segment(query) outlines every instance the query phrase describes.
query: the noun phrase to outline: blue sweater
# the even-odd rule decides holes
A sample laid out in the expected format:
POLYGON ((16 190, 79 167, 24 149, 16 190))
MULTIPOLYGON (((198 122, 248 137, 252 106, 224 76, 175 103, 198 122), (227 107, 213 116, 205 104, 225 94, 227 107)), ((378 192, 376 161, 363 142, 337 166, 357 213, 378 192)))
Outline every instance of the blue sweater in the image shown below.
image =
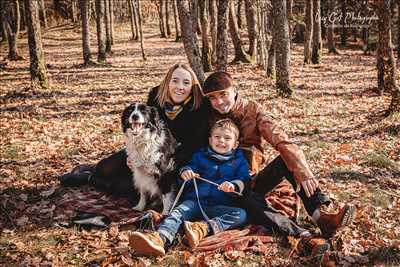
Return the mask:
MULTIPOLYGON (((203 148, 193 154, 192 158, 188 165, 181 168, 180 173, 186 170, 190 169, 194 172, 199 174, 201 177, 219 184, 228 181, 235 185, 236 191, 241 192, 243 191, 244 185, 250 178, 248 163, 244 156, 242 150, 238 149, 231 152, 230 154, 222 155, 216 153, 209 147, 207 148, 203 148)), ((211 205, 232 205, 232 193, 227 193, 219 190, 215 185, 196 179, 199 195, 200 204, 211 205)), ((197 198, 193 182, 193 178, 186 183, 181 200, 192 200, 197 201, 197 198)), ((179 177, 179 183, 182 184, 183 180, 179 177)))

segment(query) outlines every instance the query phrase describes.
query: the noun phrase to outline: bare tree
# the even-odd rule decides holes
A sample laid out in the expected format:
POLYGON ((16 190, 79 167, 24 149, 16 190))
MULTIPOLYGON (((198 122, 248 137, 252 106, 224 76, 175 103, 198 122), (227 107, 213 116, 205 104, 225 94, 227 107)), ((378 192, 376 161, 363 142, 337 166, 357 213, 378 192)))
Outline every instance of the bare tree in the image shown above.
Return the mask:
POLYGON ((258 33, 258 45, 257 62, 260 67, 266 71, 268 64, 268 54, 271 44, 272 39, 267 17, 268 17, 268 13, 269 5, 266 1, 258 0, 257 1, 258 6, 257 11, 258 33))
POLYGON ((273 33, 274 25, 274 20, 272 7, 266 12, 268 12, 267 19, 267 29, 271 29, 272 33, 272 38, 269 50, 268 51, 268 60, 267 73, 267 77, 274 78, 276 77, 276 55, 275 51, 276 41, 275 37, 273 33))
POLYGON ((7 37, 9 50, 7 58, 11 60, 19 60, 23 58, 19 54, 17 45, 20 25, 20 13, 19 4, 18 0, 10 0, 2 2, 2 20, 7 37))
POLYGON ((84 65, 86 66, 92 64, 91 60, 90 41, 90 31, 89 22, 90 18, 89 16, 90 0, 79 0, 79 4, 81 16, 82 24, 82 46, 84 65))
POLYGON ((217 34, 217 9, 216 0, 209 0, 209 4, 210 24, 211 39, 212 47, 212 63, 214 64, 217 60, 216 54, 217 34))
POLYGON ((175 40, 176 42, 180 41, 181 37, 180 31, 180 27, 178 13, 176 3, 177 0, 172 0, 173 6, 174 16, 175 32, 175 40))
MULTIPOLYGON (((328 53, 330 53, 339 54, 339 53, 336 48, 335 44, 334 35, 334 26, 335 28, 334 22, 332 19, 328 26, 327 33, 327 39, 328 53)), ((328 15, 331 14, 333 14, 335 5, 335 0, 329 0, 327 1, 328 9, 328 15)))
POLYGON ((46 89, 49 87, 49 83, 47 73, 45 60, 42 47, 42 43, 39 17, 38 4, 37 0, 24 0, 26 11, 26 20, 28 31, 28 40, 30 60, 30 70, 32 86, 35 87, 40 87, 46 89))
POLYGON ((239 29, 237 23, 235 11, 235 5, 233 1, 231 1, 229 5, 229 29, 235 52, 235 57, 232 62, 240 62, 249 63, 251 62, 251 58, 246 53, 243 48, 242 43, 239 32, 239 29))
POLYGON ((211 50, 208 36, 209 30, 209 26, 208 17, 206 11, 206 7, 207 1, 200 0, 199 3, 200 19, 201 25, 202 47, 202 60, 203 68, 205 72, 208 72, 212 70, 211 55, 211 50))
POLYGON ((110 28, 110 33, 111 45, 115 44, 114 43, 114 0, 109 0, 109 6, 110 28))
POLYGON ((378 21, 378 29, 379 35, 377 56, 378 76, 378 88, 381 92, 384 90, 391 93, 392 99, 389 107, 385 115, 391 115, 391 114, 400 112, 400 89, 397 85, 396 80, 396 65, 394 56, 392 48, 391 31, 391 23, 390 0, 376 0, 375 4, 377 5, 378 21), (383 80, 383 88, 379 88, 382 84, 383 80))
POLYGON ((216 65, 216 69, 219 71, 227 71, 228 49, 228 36, 227 32, 228 24, 228 12, 229 0, 220 0, 218 6, 218 16, 217 33, 216 56, 217 60, 216 65))
POLYGON ((347 0, 341 0, 341 22, 342 26, 341 37, 341 44, 342 46, 346 46, 347 44, 347 31, 346 22, 347 4, 347 0))
POLYGON ((252 0, 246 0, 245 3, 245 11, 246 15, 247 25, 249 40, 249 47, 248 54, 249 54, 252 61, 256 60, 255 59, 257 46, 257 27, 256 29, 257 23, 256 19, 255 2, 252 0))
POLYGON ((130 21, 132 36, 132 40, 137 40, 139 35, 138 30, 138 26, 136 23, 137 18, 136 17, 135 10, 136 10, 133 6, 133 0, 127 0, 128 4, 129 11, 130 17, 130 21))
POLYGON ((186 54, 190 65, 196 74, 201 84, 204 82, 205 77, 203 68, 201 63, 201 59, 200 50, 197 43, 197 39, 192 30, 193 29, 191 16, 190 15, 189 4, 188 0, 178 0, 177 3, 179 18, 181 26, 183 42, 186 54))
POLYGON ((106 33, 106 53, 111 53, 111 39, 110 20, 110 4, 109 0, 104 0, 104 17, 106 33))
POLYGON ((237 11, 237 20, 238 28, 241 29, 242 29, 243 26, 242 15, 243 0, 238 0, 237 11))
POLYGON ((76 4, 76 0, 71 0, 71 19, 74 24, 77 20, 77 16, 76 7, 75 2, 76 4))
POLYGON ((321 11, 320 0, 313 0, 313 15, 314 19, 313 24, 313 34, 312 49, 312 53, 311 62, 314 64, 320 64, 322 57, 322 46, 321 25, 321 11))
POLYGON ((43 27, 46 28, 48 27, 48 24, 46 14, 46 9, 44 0, 39 0, 39 2, 40 16, 43 22, 43 27))
POLYGON ((171 31, 169 23, 169 1, 167 0, 165 0, 166 4, 165 2, 165 15, 166 31, 167 35, 169 36, 171 35, 171 31))
POLYGON ((278 45, 275 46, 276 54, 276 87, 278 94, 287 97, 291 96, 292 92, 290 85, 290 49, 289 30, 288 21, 287 17, 286 0, 272 0, 274 23, 274 37, 278 45))
POLYGON ((106 29, 105 20, 105 13, 104 0, 95 0, 96 14, 97 37, 98 45, 98 62, 101 63, 105 63, 106 59, 106 38, 105 33, 106 29))
POLYGON ((147 60, 144 49, 144 42, 142 26, 142 16, 141 5, 140 0, 138 0, 134 6, 137 6, 138 21, 139 31, 139 37, 141 46, 142 56, 143 60, 147 60))
POLYGON ((306 64, 310 64, 311 62, 311 48, 313 32, 313 0, 306 0, 305 22, 306 26, 305 32, 304 49, 304 63, 306 64))
POLYGON ((163 38, 167 38, 166 24, 165 17, 165 0, 159 0, 157 7, 159 12, 159 24, 161 36, 163 38))

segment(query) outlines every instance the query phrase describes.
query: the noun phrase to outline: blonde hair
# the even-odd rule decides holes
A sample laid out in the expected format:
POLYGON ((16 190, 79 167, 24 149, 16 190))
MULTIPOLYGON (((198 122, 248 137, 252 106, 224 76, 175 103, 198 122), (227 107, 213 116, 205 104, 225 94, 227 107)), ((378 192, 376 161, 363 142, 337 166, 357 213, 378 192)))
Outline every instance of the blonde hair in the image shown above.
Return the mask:
POLYGON ((225 129, 231 131, 235 135, 235 139, 238 140, 239 138, 239 130, 238 126, 230 119, 229 118, 225 119, 222 119, 215 122, 210 131, 210 135, 212 135, 213 131, 214 131, 219 128, 225 129))
POLYGON ((156 99, 160 107, 164 107, 166 102, 170 99, 169 86, 170 81, 172 77, 172 73, 178 68, 182 68, 189 72, 191 76, 192 80, 191 95, 193 98, 194 102, 193 106, 193 110, 199 109, 203 95, 203 92, 199 82, 196 75, 190 66, 186 64, 181 63, 177 63, 170 68, 167 73, 160 85, 157 94, 156 99))

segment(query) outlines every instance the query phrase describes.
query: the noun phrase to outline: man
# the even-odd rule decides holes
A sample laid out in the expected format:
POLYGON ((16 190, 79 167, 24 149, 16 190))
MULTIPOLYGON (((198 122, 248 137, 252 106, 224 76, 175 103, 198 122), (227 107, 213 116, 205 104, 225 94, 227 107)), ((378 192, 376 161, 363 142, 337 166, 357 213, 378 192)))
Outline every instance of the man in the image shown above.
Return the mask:
POLYGON ((241 136, 239 140, 240 146, 244 151, 249 162, 250 168, 254 173, 252 182, 253 192, 248 187, 244 196, 240 201, 240 205, 247 210, 251 222, 270 227, 275 231, 289 232, 294 228, 282 222, 279 215, 266 205, 264 196, 282 182, 284 177, 289 181, 302 201, 308 214, 320 229, 324 237, 330 238, 341 228, 351 223, 356 207, 347 204, 336 213, 331 214, 324 211, 323 207, 329 205, 330 199, 318 188, 318 182, 314 176, 300 148, 289 139, 287 135, 272 120, 262 109, 260 105, 253 101, 244 99, 239 96, 230 75, 225 72, 215 72, 206 79, 203 88, 203 92, 208 98, 213 109, 213 120, 218 120, 224 118, 229 118, 236 122, 240 129, 241 136), (261 170, 264 160, 263 154, 263 144, 264 140, 270 144, 281 154, 261 170))

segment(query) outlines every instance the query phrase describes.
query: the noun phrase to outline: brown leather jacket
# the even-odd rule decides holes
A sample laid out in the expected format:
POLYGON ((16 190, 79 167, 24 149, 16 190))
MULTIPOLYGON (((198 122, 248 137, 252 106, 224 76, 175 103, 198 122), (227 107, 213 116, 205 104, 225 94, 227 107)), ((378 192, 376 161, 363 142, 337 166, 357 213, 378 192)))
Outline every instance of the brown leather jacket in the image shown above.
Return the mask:
POLYGON ((251 173, 254 174, 260 171, 261 166, 265 163, 265 159, 263 155, 264 150, 263 145, 263 138, 274 147, 279 152, 289 169, 293 173, 298 185, 303 181, 312 178, 313 175, 301 149, 289 139, 288 135, 277 125, 272 120, 262 109, 263 108, 254 101, 243 99, 238 95, 235 104, 230 113, 225 115, 214 113, 216 120, 228 117, 232 119, 240 127, 240 139, 239 137, 240 148, 244 150, 246 158, 248 159, 251 173))

